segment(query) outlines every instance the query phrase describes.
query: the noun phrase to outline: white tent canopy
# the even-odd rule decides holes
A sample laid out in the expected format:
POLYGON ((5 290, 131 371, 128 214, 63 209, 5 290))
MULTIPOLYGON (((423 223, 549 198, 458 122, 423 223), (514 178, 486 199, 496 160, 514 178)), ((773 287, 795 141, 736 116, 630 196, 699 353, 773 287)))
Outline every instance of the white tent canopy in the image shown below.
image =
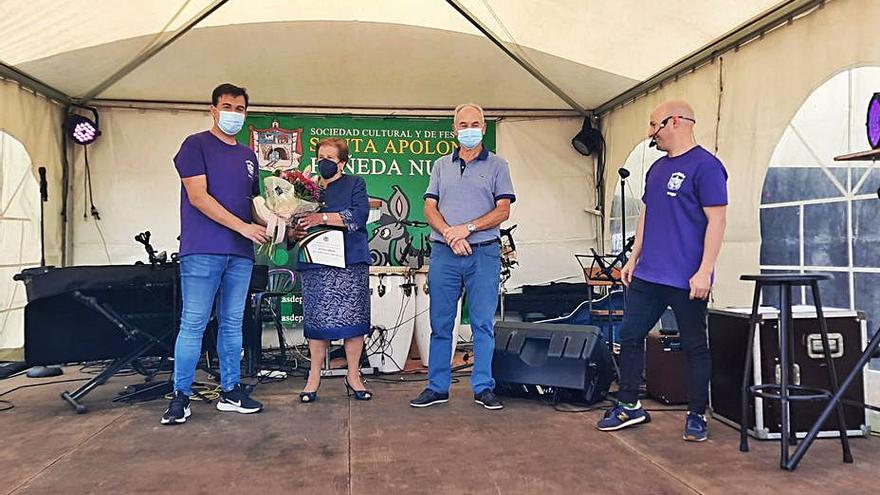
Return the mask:
POLYGON ((370 1, 250 0, 138 0, 81 0, 72 2, 0 0, 0 61, 74 98, 89 96, 105 99, 177 102, 204 102, 206 89, 225 79, 248 87, 256 104, 286 106, 330 106, 340 108, 449 108, 465 98, 495 109, 569 109, 569 105, 496 47, 450 3, 458 3, 507 48, 533 66, 582 108, 593 108, 761 14, 784 3, 777 0, 665 0, 648 3, 636 0, 556 0, 544 2, 495 0, 374 0, 370 1), (126 66, 177 35, 201 17, 195 27, 128 73, 126 66), (120 71, 125 75, 95 95, 110 77, 120 71))

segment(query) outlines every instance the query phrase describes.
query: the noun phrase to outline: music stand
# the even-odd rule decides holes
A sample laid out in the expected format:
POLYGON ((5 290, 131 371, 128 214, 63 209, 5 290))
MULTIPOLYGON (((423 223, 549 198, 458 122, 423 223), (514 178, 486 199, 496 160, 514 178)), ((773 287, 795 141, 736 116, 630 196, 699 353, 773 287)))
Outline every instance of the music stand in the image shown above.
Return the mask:
POLYGON ((576 259, 584 272, 585 280, 588 287, 588 307, 591 319, 596 319, 609 325, 609 345, 614 346, 614 323, 623 317, 623 310, 614 308, 612 293, 617 294, 614 290, 618 286, 625 291, 620 272, 628 260, 627 254, 631 251, 635 238, 634 236, 629 238, 622 251, 616 255, 602 255, 591 248, 591 254, 575 254, 576 259), (606 296, 607 309, 595 309, 593 287, 604 288, 606 296))

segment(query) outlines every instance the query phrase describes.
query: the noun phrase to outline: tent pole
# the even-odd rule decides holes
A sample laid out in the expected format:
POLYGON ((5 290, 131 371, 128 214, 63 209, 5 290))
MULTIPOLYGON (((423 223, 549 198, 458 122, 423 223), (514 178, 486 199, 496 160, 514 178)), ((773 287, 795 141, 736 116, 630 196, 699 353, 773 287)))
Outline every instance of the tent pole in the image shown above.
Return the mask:
POLYGON ((110 87, 179 39, 202 21, 212 14, 218 9, 228 2, 228 0, 215 0, 209 5, 185 24, 169 39, 147 50, 124 66, 77 100, 78 104, 85 105, 87 104, 110 87))
POLYGON ((61 91, 36 78, 17 68, 0 61, 0 78, 8 79, 16 82, 20 85, 37 93, 66 105, 70 102, 70 97, 61 91))
POLYGON ((591 114, 573 98, 552 82, 530 63, 508 49, 499 38, 468 10, 463 6, 460 0, 446 0, 448 4, 452 7, 491 41, 502 51, 548 89, 569 105, 573 109, 586 118, 591 114))

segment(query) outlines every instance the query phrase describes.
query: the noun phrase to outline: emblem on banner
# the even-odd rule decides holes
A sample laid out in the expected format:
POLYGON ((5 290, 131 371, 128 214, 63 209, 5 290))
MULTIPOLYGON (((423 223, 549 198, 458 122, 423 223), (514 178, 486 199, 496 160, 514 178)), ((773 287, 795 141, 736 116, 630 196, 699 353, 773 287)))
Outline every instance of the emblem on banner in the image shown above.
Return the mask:
POLYGON ((285 129, 280 127, 279 122, 275 119, 269 128, 259 129, 250 124, 249 129, 250 140, 249 145, 257 155, 259 168, 273 172, 277 170, 281 171, 298 168, 302 154, 302 128, 296 129, 285 129))

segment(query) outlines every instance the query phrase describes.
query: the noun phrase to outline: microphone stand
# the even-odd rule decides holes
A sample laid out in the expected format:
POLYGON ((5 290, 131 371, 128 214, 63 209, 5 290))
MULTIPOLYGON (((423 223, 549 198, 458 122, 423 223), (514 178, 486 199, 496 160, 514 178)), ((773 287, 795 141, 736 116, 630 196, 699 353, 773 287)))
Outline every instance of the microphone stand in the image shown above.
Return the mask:
POLYGON ((621 193, 621 233, 622 235, 621 240, 623 246, 626 240, 626 210, 625 206, 626 200, 625 188, 626 180, 631 173, 625 168, 621 168, 617 171, 620 177, 621 193))
MULTIPOLYGON (((627 240, 626 231, 626 190, 625 188, 626 180, 630 175, 630 171, 622 167, 618 171, 618 175, 620 176, 621 194, 621 254, 625 256, 626 248, 626 238, 627 240)), ((622 284, 622 286, 624 301, 626 300, 626 286, 622 284)))
MULTIPOLYGON (((40 179, 39 183, 40 191, 40 227, 41 249, 41 259, 39 273, 45 273, 49 270, 46 265, 45 252, 45 235, 44 212, 44 206, 48 199, 48 189, 46 177, 46 167, 39 167, 38 170, 40 179)), ((41 378, 59 376, 63 374, 63 370, 59 367, 53 366, 34 366, 28 370, 27 377, 32 378, 41 378)))
POLYGON ((40 203, 40 228, 41 250, 41 261, 40 265, 43 269, 46 267, 45 246, 45 225, 44 214, 45 204, 48 200, 48 189, 46 175, 46 167, 39 167, 38 171, 40 178, 40 184, 39 182, 41 200, 40 203))

